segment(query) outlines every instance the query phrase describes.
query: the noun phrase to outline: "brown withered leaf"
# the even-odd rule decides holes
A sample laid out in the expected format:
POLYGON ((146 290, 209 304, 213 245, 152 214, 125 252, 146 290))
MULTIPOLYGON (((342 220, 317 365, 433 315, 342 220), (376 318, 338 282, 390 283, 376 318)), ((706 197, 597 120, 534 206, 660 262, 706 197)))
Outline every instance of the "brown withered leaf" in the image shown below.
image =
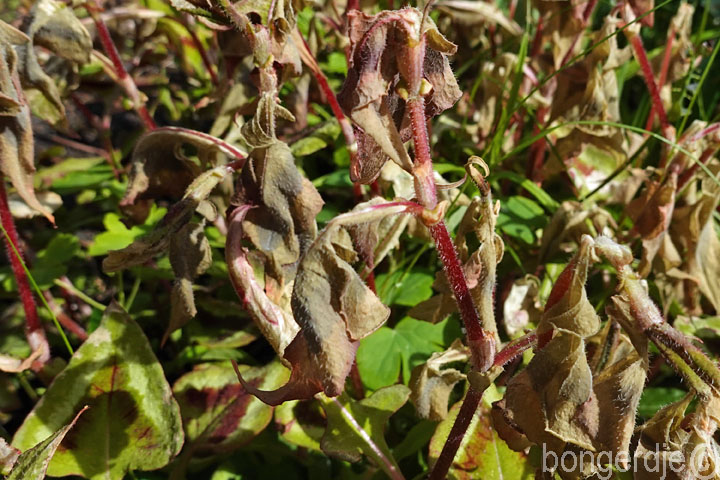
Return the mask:
POLYGON ((458 362, 466 362, 469 358, 469 351, 458 338, 446 351, 433 353, 426 363, 418 366, 413 369, 409 385, 411 389, 411 394, 410 398, 421 418, 437 421, 443 420, 448 415, 448 403, 450 394, 457 383, 465 378, 465 374, 454 368, 444 368, 447 364, 458 362))
POLYGON ((505 30, 510 34, 516 36, 522 34, 522 29, 514 20, 510 19, 500 7, 492 3, 468 1, 464 0, 440 0, 435 4, 438 10, 452 17, 453 20, 459 24, 473 26, 490 24, 499 26, 505 30))
POLYGON ((254 206, 247 212, 244 223, 244 233, 254 246, 265 255, 269 262, 268 269, 281 289, 284 283, 284 266, 295 264, 317 233, 315 218, 321 209, 323 202, 315 187, 302 175, 296 166, 290 148, 276 138, 275 127, 276 117, 293 118, 289 112, 277 104, 273 95, 265 94, 260 99, 257 112, 252 121, 244 125, 242 131, 247 142, 253 149, 241 174, 235 204, 254 206))
POLYGON ((539 256, 541 262, 546 261, 558 252, 563 250, 564 244, 571 242, 578 245, 582 236, 603 231, 606 226, 617 227, 609 212, 597 206, 588 207, 573 201, 564 201, 553 215, 548 226, 543 231, 539 256), (592 230, 589 225, 592 224, 592 230))
POLYGON ((243 225, 246 214, 252 207, 248 205, 242 205, 231 212, 228 217, 228 232, 226 241, 225 256, 231 281, 246 310, 263 335, 280 357, 284 358, 286 348, 297 335, 299 328, 290 311, 289 300, 279 304, 268 296, 263 286, 258 281, 247 251, 243 245, 244 231, 243 225))
POLYGON ((175 127, 162 127, 146 134, 138 141, 133 152, 132 165, 127 189, 120 205, 131 205, 138 199, 164 197, 181 198, 195 178, 208 168, 217 166, 230 158, 236 158, 238 153, 244 156, 244 152, 238 150, 234 152, 228 151, 224 143, 215 137, 199 131, 175 127), (195 148, 200 164, 187 157, 183 150, 186 145, 195 148))
POLYGON ((18 68, 23 85, 26 89, 33 88, 38 89, 56 111, 47 120, 58 118, 64 121, 65 117, 65 110, 60 93, 54 80, 44 72, 39 63, 34 50, 35 45, 45 47, 58 57, 66 59, 75 64, 83 64, 89 61, 92 48, 92 40, 89 33, 73 12, 71 7, 55 0, 40 0, 34 4, 24 30, 31 41, 16 47, 19 61, 18 68))
POLYGON ((554 328, 567 330, 585 338, 594 334, 599 330, 600 321, 592 305, 589 301, 584 287, 587 277, 589 266, 594 262, 594 243, 591 237, 584 235, 581 239, 579 250, 558 278, 551 292, 538 328, 538 334, 540 335, 554 328))
POLYGON ((343 390, 345 379, 349 373, 359 341, 380 327, 388 318, 390 311, 367 286, 351 265, 357 258, 347 227, 363 225, 379 221, 386 216, 405 212, 409 207, 401 204, 384 204, 382 199, 378 198, 372 201, 360 204, 349 213, 335 217, 321 232, 300 260, 291 298, 291 308, 300 331, 285 350, 284 356, 293 368, 290 380, 286 385, 275 391, 261 391, 243 383, 246 389, 268 404, 276 405, 288 400, 309 398, 320 391, 329 396, 338 396, 343 390))
POLYGON ((530 323, 535 324, 539 322, 542 312, 538 297, 540 281, 537 277, 528 274, 524 277, 515 281, 512 286, 508 295, 503 305, 503 321, 506 333, 511 337, 521 334, 524 328, 530 323))
POLYGON ((642 239, 643 253, 638 271, 643 277, 648 275, 654 259, 660 251, 673 216, 673 210, 675 206, 675 198, 678 176, 676 170, 671 170, 663 182, 650 180, 646 183, 646 187, 639 197, 632 201, 627 207, 627 212, 635 223, 633 231, 640 235, 642 239))
POLYGON ((173 237, 179 233, 191 220, 196 209, 210 194, 215 187, 232 171, 224 166, 219 166, 200 174, 188 187, 182 199, 171 207, 153 231, 137 239, 131 244, 123 249, 111 251, 103 261, 103 268, 105 272, 113 272, 143 264, 167 250, 173 237))
POLYGON ((30 39, 24 34, 7 23, 0 21, 0 155, 2 159, 0 170, 10 181, 24 201, 32 208, 43 214, 49 220, 54 223, 54 218, 51 212, 36 199, 33 185, 34 163, 34 145, 29 104, 25 104, 23 93, 19 88, 20 80, 19 70, 21 67, 16 50, 19 46, 30 44, 30 39))
POLYGON ((199 223, 191 222, 186 224, 172 237, 169 247, 169 257, 175 278, 171 295, 171 313, 168 327, 160 344, 164 344, 171 333, 186 324, 197 314, 192 286, 194 280, 208 269, 212 262, 212 257, 210 245, 204 233, 204 222, 199 223))
POLYGON ((338 99, 344 111, 357 124, 356 135, 358 143, 358 165, 351 165, 351 179, 367 184, 376 179, 385 163, 389 158, 408 171, 413 167, 403 143, 411 138, 410 121, 405 111, 405 102, 396 91, 401 83, 402 66, 398 57, 408 44, 417 41, 416 32, 424 36, 427 44, 424 61, 424 78, 432 85, 432 90, 426 97, 426 116, 430 118, 449 108, 460 98, 461 94, 447 57, 455 53, 456 47, 442 36, 429 17, 421 27, 422 12, 412 8, 406 8, 396 11, 385 11, 373 16, 357 11, 348 12, 348 32, 351 50, 348 73, 338 99))

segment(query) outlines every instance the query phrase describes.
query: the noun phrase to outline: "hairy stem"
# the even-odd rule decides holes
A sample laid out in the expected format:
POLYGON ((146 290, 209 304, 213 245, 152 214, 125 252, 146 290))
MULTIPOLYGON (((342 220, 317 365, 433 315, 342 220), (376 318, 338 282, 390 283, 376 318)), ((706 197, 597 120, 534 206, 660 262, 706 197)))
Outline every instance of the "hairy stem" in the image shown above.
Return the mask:
POLYGON ((435 464, 429 477, 429 480, 442 480, 446 479, 448 470, 451 466, 458 449, 477 410, 480 404, 483 394, 471 387, 468 391, 465 397, 443 449, 435 464))
POLYGON ((18 233, 10 210, 3 176, 0 176, 0 219, 5 235, 3 235, 6 250, 17 285, 20 298, 25 314, 25 332, 32 350, 42 349, 44 353, 38 360, 41 364, 49 359, 49 347, 44 330, 39 318, 35 301, 27 274, 20 258, 21 252, 18 233))

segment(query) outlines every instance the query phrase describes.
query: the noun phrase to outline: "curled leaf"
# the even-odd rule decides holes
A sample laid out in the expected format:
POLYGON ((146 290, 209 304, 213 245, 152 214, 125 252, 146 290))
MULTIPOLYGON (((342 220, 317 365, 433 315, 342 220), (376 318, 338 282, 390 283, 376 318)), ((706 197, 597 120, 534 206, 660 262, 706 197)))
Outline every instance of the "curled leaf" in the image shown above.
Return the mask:
POLYGON ((357 258, 347 227, 357 228, 362 225, 377 222, 389 215, 407 212, 415 204, 385 204, 378 200, 359 205, 351 212, 336 217, 330 221, 301 258, 293 288, 291 303, 292 312, 300 330, 285 350, 284 357, 293 368, 289 382, 279 389, 271 392, 258 390, 242 381, 245 388, 268 404, 276 405, 288 400, 309 398, 320 391, 329 396, 337 396, 343 391, 345 379, 348 375, 360 340, 379 328, 389 316, 389 310, 367 286, 351 265, 357 258))
POLYGON ((456 383, 464 379, 465 375, 456 369, 452 368, 443 368, 447 364, 457 362, 466 362, 469 358, 468 349, 457 339, 448 350, 440 353, 433 353, 429 360, 424 364, 420 365, 413 370, 409 385, 412 391, 411 400, 415 406, 418 413, 421 418, 433 420, 442 420, 447 416, 449 397, 456 383))

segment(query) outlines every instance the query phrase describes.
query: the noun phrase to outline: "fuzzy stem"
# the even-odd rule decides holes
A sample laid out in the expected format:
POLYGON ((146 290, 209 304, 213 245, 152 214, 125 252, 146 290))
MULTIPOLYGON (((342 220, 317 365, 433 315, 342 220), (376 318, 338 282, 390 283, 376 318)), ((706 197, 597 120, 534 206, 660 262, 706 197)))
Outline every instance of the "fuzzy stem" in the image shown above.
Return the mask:
MULTIPOLYGON (((49 354, 49 347, 44 330, 39 318, 35 301, 27 274, 19 256, 23 254, 20 248, 19 238, 9 206, 8 199, 5 187, 4 177, 0 175, 0 219, 4 233, 3 237, 11 267, 16 280, 20 297, 25 313, 25 332, 32 350, 36 350, 39 347, 49 354)), ((47 358, 38 359, 44 362, 47 358)))
POLYGON ((468 391, 465 397, 442 451, 435 464, 429 477, 429 480, 443 480, 447 478, 447 474, 461 443, 472 420, 480 404, 483 394, 471 387, 468 391))
POLYGON ((511 341, 501 350, 496 354, 494 361, 494 366, 503 366, 512 361, 533 345, 537 343, 538 339, 536 332, 530 332, 530 333, 511 341))
POLYGON ((147 130, 155 130, 156 124, 149 113, 145 104, 141 99, 141 95, 133 78, 129 75, 122 62, 107 26, 98 13, 102 8, 96 0, 91 0, 87 10, 96 26, 99 38, 105 52, 109 56, 118 79, 119 85, 123 88, 133 104, 134 108, 140 117, 147 130))

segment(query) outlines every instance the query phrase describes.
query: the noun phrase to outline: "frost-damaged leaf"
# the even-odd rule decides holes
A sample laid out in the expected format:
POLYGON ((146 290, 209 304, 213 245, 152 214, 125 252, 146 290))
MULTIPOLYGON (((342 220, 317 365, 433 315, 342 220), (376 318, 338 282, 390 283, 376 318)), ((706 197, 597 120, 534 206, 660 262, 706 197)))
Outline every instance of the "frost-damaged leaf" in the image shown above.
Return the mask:
MULTIPOLYGON (((229 362, 218 364, 202 364, 177 380, 172 389, 180 407, 186 434, 186 445, 182 456, 188 458, 202 457, 216 453, 230 452, 249 442, 267 426, 272 418, 273 408, 247 393, 237 381, 237 377, 231 364, 229 362)), ((258 387, 271 388, 279 386, 287 380, 290 372, 276 360, 264 367, 249 367, 243 364, 239 367, 247 381, 258 387)))
MULTIPOLYGON (((475 413, 465 436, 466 440, 462 443, 446 478, 456 480, 468 480, 472 479, 495 480, 509 479, 518 480, 528 480, 534 478, 534 468, 531 464, 526 454, 513 451, 496 431, 491 420, 490 407, 490 402, 499 399, 500 395, 492 385, 485 393, 482 404, 475 413)), ((457 402, 450 410, 449 414, 437 427, 429 445, 429 461, 431 465, 438 459, 452 427, 457 417, 462 402, 457 402)))
POLYGON ((169 256, 175 279, 171 295, 171 313, 168 327, 161 342, 163 345, 171 332, 183 326, 197 314, 192 286, 193 281, 210 267, 212 260, 212 254, 210 245, 204 233, 204 222, 198 223, 191 222, 183 226, 181 230, 171 238, 169 249, 169 256))
POLYGON ((320 391, 329 396, 337 396, 343 391, 345 379, 348 375, 360 340, 379 328, 389 316, 389 310, 366 285, 350 264, 358 259, 347 228, 372 228, 372 224, 389 215, 407 212, 412 206, 396 203, 385 204, 379 199, 358 205, 354 210, 331 220, 300 260, 291 298, 291 306, 295 321, 301 329, 285 350, 284 357, 292 367, 292 374, 289 382, 279 389, 271 392, 259 390, 244 383, 246 390, 256 395, 267 404, 276 405, 288 400, 309 398, 320 391))
POLYGON ((28 357, 22 360, 9 355, 0 354, 0 371, 4 372, 17 373, 31 368, 33 362, 43 355, 43 349, 37 349, 28 357))
POLYGON ((148 133, 138 141, 133 152, 132 167, 127 189, 120 205, 131 205, 139 198, 171 197, 180 198, 195 179, 208 168, 220 165, 227 158, 244 158, 245 153, 206 133, 182 128, 164 127, 148 133), (200 165, 188 158, 183 151, 185 144, 195 149, 200 165))
POLYGON ((55 379, 15 435, 12 445, 22 450, 29 448, 59 429, 70 420, 82 405, 90 405, 89 409, 65 438, 50 464, 48 474, 52 476, 78 475, 93 480, 121 480, 128 470, 151 470, 163 467, 180 451, 184 437, 179 409, 161 367, 140 327, 115 302, 107 308, 99 326, 75 353, 67 366, 55 379))
POLYGON ((663 183, 651 180, 647 182, 645 191, 627 206, 628 213, 635 223, 634 231, 642 237, 643 253, 641 263, 638 268, 638 272, 643 276, 647 276, 650 271, 654 258, 658 253, 662 253, 663 240, 672 220, 678 176, 676 170, 671 170, 663 183))
POLYGON ((26 35, 0 20, 0 155, 3 159, 0 163, 0 170, 10 181, 24 201, 32 208, 43 214, 50 221, 54 224, 54 218, 50 211, 39 202, 35 195, 33 184, 34 164, 34 143, 31 122, 30 107, 25 103, 23 91, 19 89, 20 79, 18 71, 21 67, 16 50, 18 46, 30 44, 30 40, 26 35))
POLYGON ((584 338, 596 333, 599 328, 599 319, 587 298, 584 286, 589 266, 593 260, 593 240, 586 235, 581 242, 580 249, 561 274, 552 290, 537 330, 540 350, 533 358, 527 368, 508 382, 506 399, 508 415, 529 440, 536 444, 546 444, 549 450, 561 453, 566 443, 593 451, 594 436, 597 431, 597 400, 592 393, 593 377, 586 357, 584 338))
POLYGON ((535 325, 539 322, 542 312, 538 297, 540 283, 538 278, 532 275, 526 275, 525 277, 515 281, 512 286, 503 306, 503 322, 505 326, 506 333, 511 337, 521 334, 526 326, 531 323, 535 325))
POLYGON ((424 419, 428 419, 437 421, 442 420, 447 416, 449 396, 457 382, 465 379, 465 375, 457 369, 444 367, 448 364, 456 362, 466 362, 469 358, 469 351, 458 338, 447 351, 439 353, 434 353, 426 363, 417 367, 413 371, 410 382, 411 394, 411 400, 415 406, 419 416, 424 419))
POLYGON ((244 236, 243 221, 251 206, 246 205, 236 208, 228 217, 228 231, 225 252, 226 260, 231 281, 246 310, 263 335, 280 357, 284 357, 286 348, 297 335, 299 328, 293 317, 288 304, 278 304, 270 298, 261 284, 256 278, 255 270, 250 260, 248 252, 241 242, 244 236))
POLYGON ((18 67, 24 88, 34 88, 39 90, 55 111, 47 119, 56 119, 65 120, 65 109, 55 81, 43 71, 39 63, 34 50, 35 45, 45 47, 58 57, 66 59, 76 64, 84 64, 89 61, 92 50, 92 40, 88 32, 80 21, 74 14, 71 8, 64 4, 54 0, 40 0, 34 4, 30 14, 30 20, 25 31, 31 41, 16 47, 19 63, 18 67))
POLYGON ((243 233, 257 249, 263 252, 269 261, 268 269, 281 290, 286 282, 284 267, 290 265, 290 277, 294 272, 294 265, 317 233, 315 218, 322 208, 323 202, 319 194, 310 181, 304 178, 296 166, 290 147, 276 139, 275 128, 276 116, 295 120, 284 108, 276 103, 274 95, 264 94, 260 100, 256 114, 251 121, 243 126, 242 133, 247 142, 253 149, 241 174, 238 192, 234 203, 254 206, 247 212, 243 226, 243 233))
POLYGON ((338 398, 329 398, 321 394, 318 397, 326 413, 328 425, 321 441, 321 448, 325 453, 353 462, 359 461, 364 454, 392 478, 397 477, 399 469, 384 438, 384 430, 391 415, 406 403, 411 391, 405 385, 394 385, 377 390, 369 397, 359 401, 350 400, 346 394, 338 398))
MULTIPOLYGON (((216 187, 232 170, 225 166, 219 166, 200 174, 187 188, 186 192, 182 199, 171 207, 163 218, 152 232, 137 239, 133 243, 121 250, 111 250, 103 261, 103 268, 105 272, 114 272, 145 263, 167 250, 173 238, 180 233, 191 220, 194 212, 216 187)), ((202 243, 195 243, 201 248, 202 243)))
MULTIPOLYGON (((6 480, 39 480, 44 478, 50 462, 53 456, 68 432, 73 428, 80 416, 89 407, 83 407, 74 417, 70 423, 59 430, 37 445, 23 452, 19 456, 6 480)), ((5 441, 0 439, 1 444, 5 441)), ((0 445, 0 451, 3 447, 0 445)))
POLYGON ((427 45, 424 61, 424 77, 433 89, 426 98, 426 116, 430 118, 451 107, 460 98, 461 93, 446 57, 455 53, 456 46, 444 38, 430 18, 421 26, 423 13, 411 7, 396 11, 384 11, 372 17, 356 10, 348 13, 348 30, 351 52, 347 77, 338 96, 339 103, 348 116, 360 127, 355 130, 359 148, 357 165, 351 165, 350 171, 352 180, 369 183, 376 179, 386 160, 391 159, 409 172, 412 168, 411 160, 403 144, 411 138, 410 118, 405 111, 405 101, 397 91, 404 89, 401 77, 403 70, 403 54, 409 45, 417 42, 418 34, 424 35, 427 45))
POLYGON ((453 20, 463 25, 476 26, 479 24, 487 24, 498 25, 512 35, 520 35, 523 31, 521 27, 504 13, 500 7, 492 3, 461 0, 440 0, 435 4, 439 10, 451 16, 453 20))

